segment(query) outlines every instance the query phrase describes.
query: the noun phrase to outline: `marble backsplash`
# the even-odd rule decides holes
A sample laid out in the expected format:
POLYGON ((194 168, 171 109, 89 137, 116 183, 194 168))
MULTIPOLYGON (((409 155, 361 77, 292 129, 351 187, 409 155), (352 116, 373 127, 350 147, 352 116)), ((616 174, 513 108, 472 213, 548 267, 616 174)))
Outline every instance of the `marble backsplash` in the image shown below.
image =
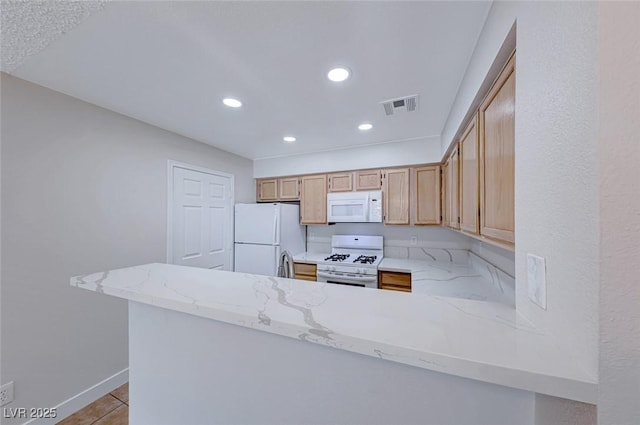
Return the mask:
MULTIPOLYGON (((386 226, 376 223, 338 223, 331 226, 307 225, 307 252, 327 253, 331 251, 331 236, 344 234, 375 235, 383 236, 384 242, 385 256, 399 258, 413 258, 409 255, 418 256, 423 255, 422 248, 429 250, 435 249, 435 252, 428 252, 437 258, 441 258, 445 261, 449 261, 449 255, 443 249, 451 251, 458 250, 470 250, 472 246, 472 240, 460 234, 441 227, 419 227, 397 226, 386 226)), ((457 262, 459 257, 455 256, 457 262)))
POLYGON ((469 252, 469 258, 471 266, 484 278, 493 284, 494 288, 501 293, 507 298, 515 301, 515 278, 499 268, 472 252, 469 252))
POLYGON ((391 258, 417 260, 450 263, 461 266, 470 266, 476 272, 494 286, 495 290, 503 294, 506 299, 515 300, 515 285, 513 261, 507 255, 492 256, 500 260, 495 265, 480 256, 473 245, 474 241, 459 234, 443 228, 398 228, 373 224, 346 224, 342 223, 335 226, 309 226, 307 236, 307 252, 316 253, 329 253, 331 249, 331 235, 336 234, 376 234, 384 236, 384 257, 391 258))

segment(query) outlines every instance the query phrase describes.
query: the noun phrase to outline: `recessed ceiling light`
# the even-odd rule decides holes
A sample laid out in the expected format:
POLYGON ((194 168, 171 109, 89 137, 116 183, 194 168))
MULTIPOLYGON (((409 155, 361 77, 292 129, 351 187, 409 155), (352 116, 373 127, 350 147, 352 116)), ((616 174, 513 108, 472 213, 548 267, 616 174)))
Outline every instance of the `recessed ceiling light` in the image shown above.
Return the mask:
POLYGON ((287 136, 283 137, 283 140, 288 143, 291 143, 296 141, 296 138, 292 136, 287 136))
POLYGON ((328 79, 334 82, 341 82, 349 78, 350 74, 350 72, 348 68, 342 67, 336 67, 338 68, 331 69, 328 73, 327 75, 328 79))
POLYGON ((369 130, 373 128, 373 125, 369 123, 363 123, 358 126, 359 131, 360 130, 364 130, 363 131, 369 130))
POLYGON ((232 98, 224 98, 222 101, 224 105, 234 108, 238 108, 242 106, 242 102, 236 99, 232 98))

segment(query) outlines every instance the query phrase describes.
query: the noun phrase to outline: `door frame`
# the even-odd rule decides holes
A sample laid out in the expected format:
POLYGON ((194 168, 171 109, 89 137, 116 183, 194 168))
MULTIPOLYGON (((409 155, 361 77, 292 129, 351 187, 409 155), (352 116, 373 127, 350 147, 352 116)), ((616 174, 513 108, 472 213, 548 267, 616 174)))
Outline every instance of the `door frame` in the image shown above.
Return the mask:
POLYGON ((231 255, 230 261, 231 271, 234 267, 233 242, 234 238, 233 234, 234 224, 233 206, 235 205, 235 176, 232 174, 173 160, 167 160, 167 237, 166 264, 174 264, 171 262, 173 255, 173 203, 174 199, 173 194, 174 170, 178 168, 209 174, 222 177, 229 178, 231 186, 231 204, 232 208, 230 216, 231 228, 231 245, 230 249, 231 255))

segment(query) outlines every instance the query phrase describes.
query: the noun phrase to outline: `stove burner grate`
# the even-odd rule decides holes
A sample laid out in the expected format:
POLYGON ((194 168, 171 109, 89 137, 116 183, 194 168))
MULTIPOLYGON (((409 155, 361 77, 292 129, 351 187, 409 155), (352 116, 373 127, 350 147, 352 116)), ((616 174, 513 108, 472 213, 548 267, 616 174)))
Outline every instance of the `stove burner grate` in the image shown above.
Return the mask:
POLYGON ((373 264, 375 261, 377 257, 378 256, 367 256, 361 255, 352 262, 356 263, 369 264, 373 264))
POLYGON ((351 255, 349 254, 333 254, 326 258, 325 257, 325 261, 334 261, 339 262, 343 261, 349 257, 351 255))

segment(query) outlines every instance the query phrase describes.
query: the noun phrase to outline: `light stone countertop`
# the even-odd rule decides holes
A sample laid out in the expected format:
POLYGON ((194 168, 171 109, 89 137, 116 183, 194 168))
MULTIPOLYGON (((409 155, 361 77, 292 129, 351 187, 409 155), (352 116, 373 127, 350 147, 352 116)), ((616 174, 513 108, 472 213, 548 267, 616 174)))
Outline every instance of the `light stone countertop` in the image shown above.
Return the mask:
MULTIPOLYGON (((468 299, 479 301, 499 302, 514 307, 515 294, 513 278, 501 272, 489 263, 472 253, 464 253, 470 258, 460 256, 460 252, 455 253, 457 263, 447 250, 441 250, 446 252, 452 261, 446 261, 442 258, 431 257, 428 251, 422 252, 424 258, 396 258, 384 257, 379 265, 378 270, 408 273, 412 274, 412 293, 429 294, 433 295, 468 299)), ((318 264, 331 254, 328 253, 318 253, 304 252, 293 256, 294 262, 313 264, 318 264)))
POLYGON ((295 262, 311 264, 317 264, 325 260, 331 253, 317 253, 304 252, 292 256, 294 261, 295 262))
POLYGON ((412 293, 427 294, 438 296, 461 298, 480 301, 496 302, 515 307, 514 279, 504 273, 500 275, 497 271, 487 274, 488 270, 497 269, 473 253, 469 253, 471 260, 468 264, 464 264, 441 261, 432 261, 416 259, 401 259, 384 257, 379 266, 378 270, 411 273, 412 293))
POLYGON ((421 294, 352 287, 155 263, 71 278, 72 286, 108 295, 293 338, 300 340, 448 374, 595 404, 597 393, 597 379, 586 372, 565 347, 551 335, 546 335, 535 328, 512 308, 503 304, 421 294))

